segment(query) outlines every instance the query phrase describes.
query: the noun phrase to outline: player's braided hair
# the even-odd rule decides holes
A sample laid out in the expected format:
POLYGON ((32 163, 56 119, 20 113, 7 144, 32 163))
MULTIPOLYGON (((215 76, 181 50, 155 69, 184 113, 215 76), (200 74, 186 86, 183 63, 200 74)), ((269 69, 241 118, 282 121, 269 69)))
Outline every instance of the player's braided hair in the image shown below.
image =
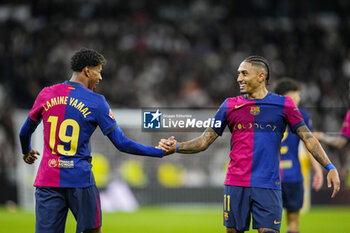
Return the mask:
POLYGON ((74 72, 80 72, 82 71, 84 67, 88 66, 93 67, 97 66, 101 64, 102 65, 106 64, 106 59, 101 54, 94 50, 86 48, 82 48, 73 55, 70 62, 71 68, 74 72))
POLYGON ((300 84, 296 81, 290 78, 285 77, 287 78, 282 78, 280 79, 276 82, 274 92, 277 94, 281 95, 285 95, 287 92, 292 91, 300 91, 301 89, 301 88, 300 84))
POLYGON ((270 76, 270 67, 269 62, 265 58, 261 56, 253 55, 248 57, 243 61, 246 61, 252 63, 254 65, 258 65, 264 68, 266 72, 266 84, 270 84, 268 83, 270 76))

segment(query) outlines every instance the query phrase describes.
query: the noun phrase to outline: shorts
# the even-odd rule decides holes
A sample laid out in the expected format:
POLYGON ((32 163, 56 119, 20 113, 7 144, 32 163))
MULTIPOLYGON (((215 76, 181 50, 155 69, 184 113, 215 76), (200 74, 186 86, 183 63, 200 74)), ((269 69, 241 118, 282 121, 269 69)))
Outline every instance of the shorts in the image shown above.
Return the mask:
POLYGON ((283 207, 288 210, 291 211, 297 211, 301 209, 303 205, 304 193, 304 191, 303 182, 287 183, 283 183, 282 181, 282 193, 283 207))
POLYGON ((99 193, 96 185, 84 188, 64 188, 42 187, 36 187, 35 195, 36 203, 36 233, 64 233, 68 209, 70 209, 74 216, 77 222, 76 233, 80 233, 88 229, 94 229, 100 227, 102 224, 102 219, 99 193))
POLYGON ((224 203, 223 207, 224 219, 224 226, 234 228, 239 231, 248 231, 250 224, 250 217, 252 214, 253 222, 253 229, 264 228, 269 228, 277 230, 280 230, 282 214, 282 201, 281 190, 252 187, 242 187, 225 185, 224 190, 224 203))

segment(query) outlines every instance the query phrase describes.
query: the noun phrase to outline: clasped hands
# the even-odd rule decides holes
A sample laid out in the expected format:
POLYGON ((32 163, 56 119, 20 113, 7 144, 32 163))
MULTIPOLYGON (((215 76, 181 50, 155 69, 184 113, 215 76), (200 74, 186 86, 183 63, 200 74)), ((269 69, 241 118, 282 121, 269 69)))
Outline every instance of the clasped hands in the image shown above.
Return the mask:
POLYGON ((164 151, 164 155, 169 155, 176 152, 177 141, 174 138, 174 136, 172 136, 167 139, 161 139, 159 142, 158 146, 155 147, 159 149, 160 149, 164 151))

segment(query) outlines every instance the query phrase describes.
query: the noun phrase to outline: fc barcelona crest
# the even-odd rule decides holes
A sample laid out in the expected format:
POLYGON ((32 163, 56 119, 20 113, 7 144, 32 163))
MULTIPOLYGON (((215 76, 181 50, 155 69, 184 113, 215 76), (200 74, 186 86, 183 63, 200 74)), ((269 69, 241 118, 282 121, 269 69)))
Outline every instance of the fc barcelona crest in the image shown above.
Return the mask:
POLYGON ((49 167, 56 167, 58 164, 58 160, 54 158, 53 158, 49 160, 48 163, 49 167))
POLYGON ((227 212, 224 212, 224 217, 225 221, 228 221, 229 217, 227 212))
POLYGON ((251 107, 250 110, 250 114, 254 115, 255 116, 260 114, 260 107, 251 107))

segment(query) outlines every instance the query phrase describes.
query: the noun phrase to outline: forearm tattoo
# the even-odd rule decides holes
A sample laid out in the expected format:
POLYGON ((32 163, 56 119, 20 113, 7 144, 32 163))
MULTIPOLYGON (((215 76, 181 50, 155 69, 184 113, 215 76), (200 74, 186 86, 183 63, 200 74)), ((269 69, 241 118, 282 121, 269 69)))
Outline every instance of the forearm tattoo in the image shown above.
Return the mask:
POLYGON ((209 145, 213 143, 216 139, 218 136, 218 134, 210 127, 206 129, 201 136, 186 142, 183 142, 179 143, 179 147, 178 152, 181 153, 191 154, 192 153, 197 153, 204 150, 209 147, 209 145))
POLYGON ((325 152, 322 147, 318 141, 312 134, 306 126, 302 126, 297 129, 296 133, 303 142, 308 150, 312 155, 321 165, 325 167, 330 161, 327 156, 325 152))

